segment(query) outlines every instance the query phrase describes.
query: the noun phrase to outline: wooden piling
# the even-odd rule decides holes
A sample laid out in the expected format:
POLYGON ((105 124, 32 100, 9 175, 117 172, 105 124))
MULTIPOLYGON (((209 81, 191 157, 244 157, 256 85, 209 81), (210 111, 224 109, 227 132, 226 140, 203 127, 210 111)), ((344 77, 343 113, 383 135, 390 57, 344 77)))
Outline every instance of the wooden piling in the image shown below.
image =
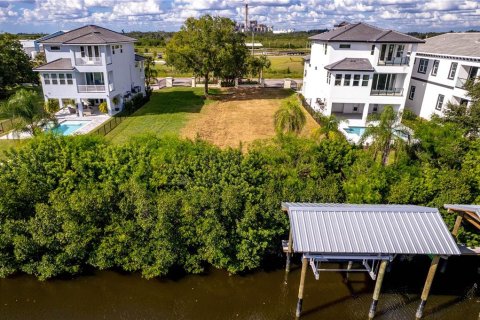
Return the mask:
POLYGON ((288 247, 286 255, 286 267, 285 271, 287 275, 290 271, 290 267, 293 244, 293 242, 292 231, 290 230, 289 234, 288 247))
POLYGON ((308 265, 307 258, 303 257, 302 261, 302 265, 300 283, 299 288, 297 305, 296 310, 296 317, 299 318, 301 314, 303 301, 304 290, 304 286, 307 268, 308 265))
POLYGON ((383 280, 385 272, 388 262, 388 260, 382 260, 380 265, 378 275, 377 273, 376 283, 373 295, 373 297, 369 312, 369 319, 373 319, 375 315, 379 297, 383 280))
POLYGON ((434 256, 432 260, 426 280, 422 293, 421 298, 421 302, 417 310, 416 314, 416 318, 418 319, 422 318, 424 309, 426 304, 429 293, 439 262, 440 257, 438 256, 434 256))

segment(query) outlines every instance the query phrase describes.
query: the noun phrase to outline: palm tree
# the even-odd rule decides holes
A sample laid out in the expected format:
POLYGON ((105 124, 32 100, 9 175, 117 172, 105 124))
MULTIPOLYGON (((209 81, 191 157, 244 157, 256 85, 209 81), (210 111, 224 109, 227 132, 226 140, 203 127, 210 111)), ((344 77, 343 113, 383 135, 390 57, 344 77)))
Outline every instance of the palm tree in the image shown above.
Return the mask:
POLYGON ((321 127, 314 132, 314 136, 318 138, 323 137, 327 140, 331 138, 337 137, 341 135, 339 129, 339 125, 341 121, 334 115, 326 116, 319 112, 314 114, 314 117, 321 127))
POLYGON ((16 130, 27 132, 34 136, 40 133, 45 125, 49 122, 56 121, 54 114, 51 114, 45 111, 42 99, 36 92, 30 90, 20 89, 14 95, 9 98, 9 100, 0 107, 0 113, 12 119, 12 121, 16 130))
POLYGON ((401 114, 394 111, 393 106, 386 106, 379 116, 375 114, 368 119, 371 121, 378 121, 378 124, 369 124, 359 142, 362 144, 370 137, 373 141, 371 147, 372 149, 373 147, 374 159, 376 159, 379 152, 381 155, 381 162, 384 167, 387 163, 388 157, 392 149, 399 151, 405 146, 405 142, 401 137, 402 135, 407 137, 410 141, 410 134, 404 127, 400 126, 401 114))
POLYGON ((147 92, 151 91, 151 89, 150 84, 154 84, 158 83, 156 78, 158 74, 157 70, 155 68, 155 62, 153 57, 149 56, 145 58, 145 65, 144 63, 145 69, 145 79, 147 92))
POLYGON ((301 132, 306 122, 306 117, 304 112, 302 109, 298 100, 295 96, 291 98, 283 101, 281 106, 279 110, 274 114, 274 118, 275 128, 279 133, 282 132, 293 133, 297 134, 301 132))

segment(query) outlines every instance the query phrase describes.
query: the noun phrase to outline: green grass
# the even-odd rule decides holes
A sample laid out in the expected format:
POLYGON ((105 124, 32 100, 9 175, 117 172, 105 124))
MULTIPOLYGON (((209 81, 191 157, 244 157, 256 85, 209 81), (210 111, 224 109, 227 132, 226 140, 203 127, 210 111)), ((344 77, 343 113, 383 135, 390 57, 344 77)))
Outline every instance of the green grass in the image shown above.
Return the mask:
POLYGON ((132 136, 144 134, 153 134, 159 136, 171 134, 177 135, 187 122, 189 114, 200 112, 202 106, 211 102, 212 100, 205 100, 203 96, 203 88, 173 88, 169 89, 164 89, 153 93, 149 102, 125 120, 116 128, 106 135, 106 138, 114 143, 120 144, 125 142, 132 136))
POLYGON ((284 78, 303 78, 304 64, 302 57, 294 56, 269 56, 268 58, 271 62, 270 68, 264 71, 264 77, 268 79, 277 78, 275 79, 284 78))

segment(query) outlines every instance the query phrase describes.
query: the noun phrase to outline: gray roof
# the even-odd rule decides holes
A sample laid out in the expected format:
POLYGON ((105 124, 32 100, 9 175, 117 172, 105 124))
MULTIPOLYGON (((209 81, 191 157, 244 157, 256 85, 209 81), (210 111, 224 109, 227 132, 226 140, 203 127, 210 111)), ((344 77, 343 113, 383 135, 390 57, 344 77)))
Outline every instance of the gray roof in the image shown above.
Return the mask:
POLYGON ((58 59, 42 65, 38 67, 33 69, 35 71, 48 71, 53 70, 51 71, 68 70, 74 70, 74 67, 72 66, 71 59, 67 58, 61 58, 59 59, 58 59))
POLYGON ((364 23, 359 23, 349 24, 311 37, 308 39, 330 42, 362 42, 385 43, 422 43, 425 41, 393 30, 386 30, 364 23))
POLYGON ((476 57, 480 57, 480 32, 474 32, 470 33, 447 33, 426 39, 426 42, 418 47, 418 52, 461 56, 476 57))
POLYGON ((111 43, 132 42, 137 41, 135 39, 113 31, 108 29, 93 25, 89 25, 76 29, 70 31, 50 38, 39 42, 46 44, 72 44, 70 45, 79 44, 107 44, 111 43))
POLYGON ((475 205, 455 204, 446 204, 443 206, 447 209, 449 209, 457 211, 466 211, 476 213, 480 219, 480 205, 475 205))
POLYGON ((329 65, 325 66, 325 69, 333 71, 366 71, 371 72, 375 71, 375 70, 368 59, 362 58, 345 58, 341 60, 333 63, 329 65))
POLYGON ((41 37, 35 40, 35 41, 40 42, 44 41, 57 36, 66 33, 63 31, 57 31, 57 32, 41 37))
POLYGON ((283 203, 282 207, 288 211, 293 238, 294 252, 317 254, 417 254, 456 255, 461 254, 447 227, 442 219, 438 209, 411 205, 372 205, 338 204, 296 203, 283 203))

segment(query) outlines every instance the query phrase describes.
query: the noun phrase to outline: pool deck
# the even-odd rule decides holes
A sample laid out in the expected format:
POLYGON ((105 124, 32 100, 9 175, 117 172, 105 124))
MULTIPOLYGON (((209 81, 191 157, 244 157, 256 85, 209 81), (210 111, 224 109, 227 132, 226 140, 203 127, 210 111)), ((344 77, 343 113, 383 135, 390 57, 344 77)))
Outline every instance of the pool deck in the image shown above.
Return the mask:
MULTIPOLYGON (((111 118, 108 114, 95 114, 81 117, 76 114, 72 114, 65 108, 56 113, 55 115, 59 123, 67 120, 74 121, 89 121, 89 123, 75 131, 72 135, 86 134, 111 118)), ((30 134, 26 132, 12 131, 0 137, 0 139, 25 139, 32 138, 30 134)))

